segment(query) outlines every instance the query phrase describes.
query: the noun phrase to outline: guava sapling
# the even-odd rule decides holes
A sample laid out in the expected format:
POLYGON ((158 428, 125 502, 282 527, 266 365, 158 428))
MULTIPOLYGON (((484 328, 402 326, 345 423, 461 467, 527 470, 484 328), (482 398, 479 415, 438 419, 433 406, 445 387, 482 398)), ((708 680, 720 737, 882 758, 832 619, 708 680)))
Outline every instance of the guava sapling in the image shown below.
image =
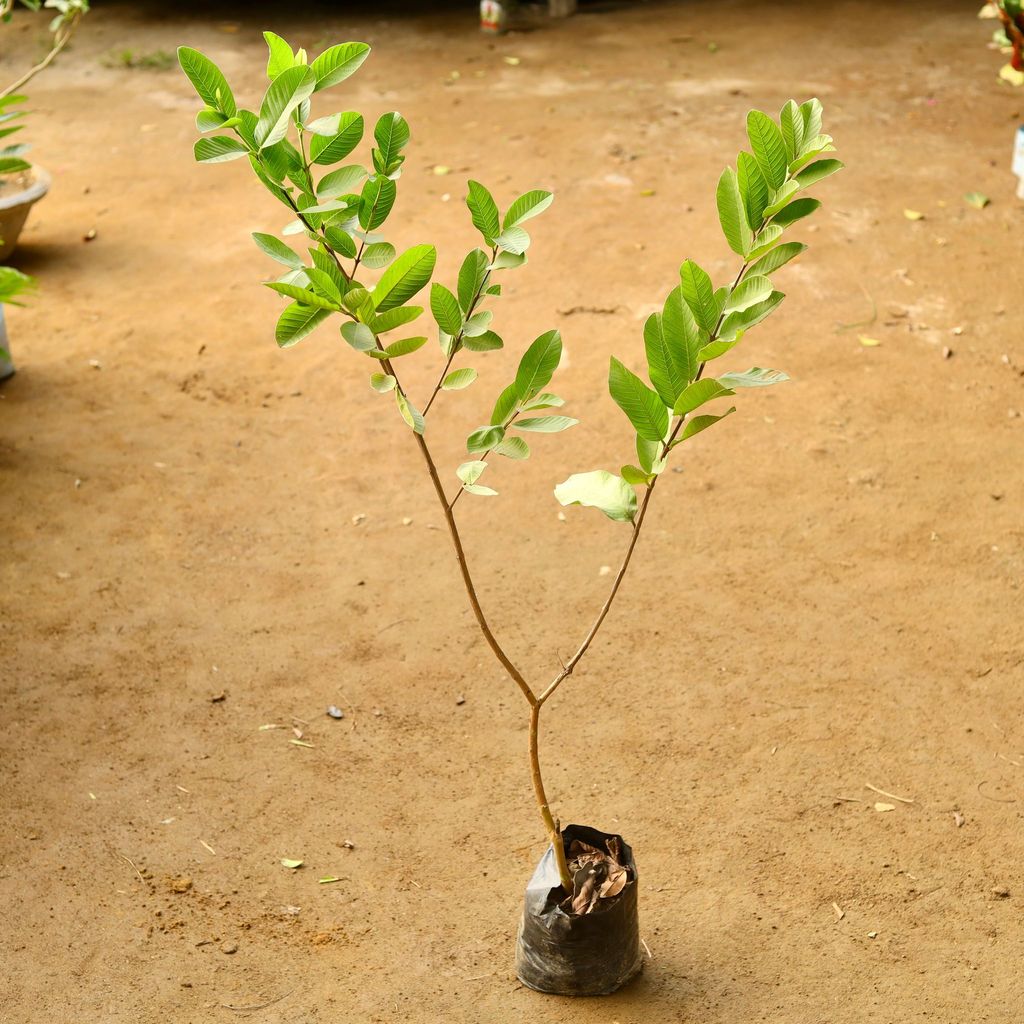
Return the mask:
POLYGON ((546 798, 539 755, 540 711, 582 660, 605 621, 628 569, 657 484, 681 448, 734 411, 719 400, 788 379, 781 371, 754 368, 706 376, 704 372, 783 302, 770 277, 807 247, 782 238, 786 228, 815 211, 820 203, 803 193, 843 165, 826 155, 833 141, 821 132, 821 104, 787 102, 778 121, 756 110, 746 118, 750 148, 718 179, 717 204, 721 226, 740 267, 728 283, 719 285, 691 258, 682 263, 677 284, 643 328, 648 383, 615 357, 610 361, 609 391, 634 428, 636 459, 616 473, 598 469, 573 475, 554 489, 560 504, 595 507, 629 532, 625 551, 601 610, 578 646, 545 686, 529 682, 496 637, 480 601, 455 515, 460 499, 495 496, 484 475, 493 459, 522 460, 530 455, 530 441, 570 428, 578 421, 559 412, 564 400, 547 389, 561 358, 560 332, 546 331, 524 350, 513 381, 497 396, 489 420, 468 433, 465 458, 450 475, 440 470, 427 429, 437 401, 472 386, 478 374, 459 357, 502 349, 490 306, 501 290, 500 277, 524 265, 531 239, 525 225, 551 205, 552 193, 536 188, 517 197, 503 214, 486 186, 470 180, 466 203, 483 244, 467 254, 452 288, 435 281, 428 296, 440 346, 439 371, 433 389, 417 400, 402 382, 398 365, 428 344, 409 327, 425 310, 411 302, 431 280, 437 255, 433 245, 418 244, 399 254, 381 232, 395 204, 410 134, 405 118, 386 112, 374 125, 370 167, 344 162, 363 139, 364 117, 352 111, 313 116, 312 101, 359 70, 370 49, 357 41, 330 47, 314 59, 268 31, 270 84, 256 112, 239 108, 224 75, 206 56, 186 46, 179 49, 179 62, 205 105, 197 116, 196 160, 206 164, 245 158, 261 184, 290 214, 280 234, 302 242, 306 251, 299 254, 274 233, 255 233, 255 243, 286 272, 267 286, 289 300, 277 321, 276 341, 283 349, 295 345, 328 319, 338 318, 343 340, 368 363, 369 386, 395 405, 421 455, 446 521, 469 602, 483 638, 523 696, 529 715, 529 762, 534 794, 550 847, 528 890, 517 954, 517 970, 524 983, 541 990, 574 994, 611 992, 639 969, 636 866, 622 838, 582 826, 561 828, 546 798))

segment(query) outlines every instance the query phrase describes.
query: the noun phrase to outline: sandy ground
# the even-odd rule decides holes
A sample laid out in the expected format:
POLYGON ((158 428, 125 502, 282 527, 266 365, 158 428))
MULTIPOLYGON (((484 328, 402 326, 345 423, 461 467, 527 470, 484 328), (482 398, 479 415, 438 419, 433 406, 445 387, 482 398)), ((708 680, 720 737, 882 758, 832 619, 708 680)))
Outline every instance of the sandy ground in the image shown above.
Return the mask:
MULTIPOLYGON (((2 785, 0 792, 0 1018, 5 1024, 398 1021, 773 1024, 1024 1020, 1024 696, 1024 425, 1023 214, 1007 164, 1024 97, 993 82, 999 63, 970 4, 705 2, 625 5, 495 41, 477 34, 471 11, 347 15, 322 8, 300 20, 220 8, 211 18, 130 4, 99 4, 70 53, 33 89, 35 158, 55 174, 54 192, 34 211, 16 262, 41 279, 40 298, 8 318, 19 374, 0 390, 2 785), (476 635, 421 462, 391 408, 366 388, 362 363, 326 329, 285 354, 271 340, 278 300, 258 282, 272 270, 248 236, 285 222, 240 164, 202 168, 191 161, 195 99, 178 72, 104 67, 103 55, 127 47, 140 56, 188 42, 214 54, 250 106, 261 92, 264 26, 311 47, 357 37, 377 50, 341 103, 372 115, 397 106, 414 126, 395 242, 437 241, 446 282, 475 237, 459 198, 467 176, 489 182, 503 203, 530 185, 554 187, 558 202, 537 225, 530 267, 509 279, 495 319, 510 347, 478 361, 482 381, 438 407, 434 442, 450 480, 463 434, 484 418, 523 344, 551 325, 562 329, 569 358, 556 383, 583 424, 493 476, 503 497, 458 506, 486 605, 531 678, 546 679, 590 624, 626 531, 582 509, 560 521, 549 489, 570 472, 625 462, 631 434, 603 388, 609 353, 641 363, 640 323, 688 254, 731 277, 713 206, 714 181, 742 143, 745 110, 818 94, 849 170, 817 189, 826 206, 802 236, 813 248, 778 279, 790 299, 733 363, 785 367, 794 383, 743 397, 738 415, 703 437, 657 494, 633 572, 601 639, 547 714, 546 772, 559 815, 623 832, 638 850, 646 969, 614 998, 574 1001, 540 996, 516 985, 510 959, 521 892, 544 845, 527 785, 524 705, 476 635), (961 200, 972 189, 993 198, 980 212, 961 200)), ((436 371, 430 348, 410 377, 417 392, 436 371)))

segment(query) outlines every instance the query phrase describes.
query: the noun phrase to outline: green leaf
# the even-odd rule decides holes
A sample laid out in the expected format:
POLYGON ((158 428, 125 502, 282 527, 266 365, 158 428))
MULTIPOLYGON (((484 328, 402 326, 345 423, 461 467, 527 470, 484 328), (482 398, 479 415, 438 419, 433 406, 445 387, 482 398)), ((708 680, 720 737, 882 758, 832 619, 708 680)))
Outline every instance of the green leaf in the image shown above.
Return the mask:
POLYGON ((481 183, 471 180, 468 183, 467 205, 471 213, 472 222, 484 237, 488 245, 493 245, 495 240, 500 233, 499 213, 495 202, 489 191, 481 183))
POLYGON ((769 275, 806 250, 807 245, 797 242, 789 242, 780 244, 773 248, 749 267, 748 271, 749 275, 769 275))
POLYGON ((484 310, 474 313, 465 323, 463 330, 464 336, 468 338, 476 337, 486 333, 493 318, 493 313, 489 310, 484 310))
POLYGON ((716 398, 735 394, 728 386, 724 386, 720 381, 712 378, 706 378, 690 384, 680 396, 673 409, 673 415, 678 416, 685 416, 702 405, 716 398))
POLYGON ((523 266, 527 261, 526 255, 513 253, 506 250, 501 250, 497 255, 490 267, 492 269, 498 270, 503 269, 514 269, 523 266))
POLYGON ((644 340, 650 379, 665 405, 671 406, 688 382, 689 362, 685 348, 665 335, 663 328, 663 315, 655 312, 647 320, 644 327, 644 340))
POLYGON ((538 394, 535 398, 522 404, 522 411, 533 411, 548 408, 555 408, 564 406, 565 400, 551 393, 546 392, 538 394))
POLYGON ((477 370, 468 367, 455 370, 446 375, 441 384, 442 389, 448 391, 454 391, 461 390, 471 385, 477 378, 477 370))
POLYGON ((821 133, 822 113, 822 106, 818 98, 813 98, 800 105, 800 112, 802 117, 804 129, 803 137, 804 141, 800 151, 807 145, 809 140, 813 140, 821 133))
POLYGON ((364 248, 362 260, 363 265, 376 269, 383 268, 393 260, 396 254, 395 248, 391 243, 381 242, 368 245, 364 248))
POLYGON ((355 258, 357 251, 353 237, 339 227, 330 226, 324 229, 324 235, 327 242, 333 250, 341 256, 348 258, 355 258))
POLYGON ((723 419, 730 415, 736 410, 734 406, 726 412, 720 415, 712 415, 708 414, 695 417, 687 421, 679 441, 684 441, 708 428, 723 419))
POLYGON ((494 241, 500 249, 515 255, 521 255, 525 253, 531 242, 530 236, 523 228, 516 226, 511 226, 504 229, 494 241))
POLYGON ((519 400, 526 401, 536 396, 550 381, 561 357, 562 345, 560 333, 556 330, 551 330, 538 337, 529 347, 523 355, 516 373, 515 386, 519 400))
POLYGON ((394 163, 400 152, 408 143, 410 139, 410 129, 405 119, 398 112, 390 112, 381 116, 377 121, 374 132, 374 136, 381 154, 382 162, 389 169, 394 163))
POLYGON ((514 420, 510 425, 517 429, 532 432, 553 433, 562 431, 578 424, 578 420, 570 417, 555 415, 514 420))
POLYGON ((725 315, 743 310, 769 297, 773 289, 770 279, 762 275, 749 275, 732 291, 724 306, 725 315))
POLYGON ((247 154, 248 150, 242 143, 235 139, 226 136, 202 137, 194 143, 194 157, 197 162, 210 163, 224 162, 236 159, 247 154))
POLYGON ((781 187, 786 178, 788 167, 787 151, 782 133, 773 120, 761 111, 753 110, 747 114, 747 131, 754 157, 768 185, 776 190, 781 187))
POLYGON ((637 509, 636 494, 632 486, 621 477, 603 470, 572 475, 554 489, 556 500, 563 506, 578 505, 597 508, 613 521, 633 522, 637 509))
POLYGON ((434 282, 431 287, 430 300, 431 310, 435 320, 441 329, 453 337, 457 336, 462 331, 463 319, 459 302, 448 288, 442 284, 434 282))
POLYGON ((341 328, 341 333, 346 342, 354 349, 359 352, 367 352, 377 348, 377 341, 373 330, 365 324, 356 322, 345 322, 341 328))
POLYGON ((737 180, 736 172, 727 167, 722 173, 718 183, 716 194, 717 205, 721 227, 729 246, 735 253, 744 256, 749 252, 752 244, 752 233, 747 218, 747 213, 737 180))
POLYGON ((708 332, 699 327, 692 311, 684 298, 682 286, 677 286, 667 297, 663 310, 661 322, 661 329, 685 380, 684 384, 696 378, 700 363, 697 354, 702 346, 707 342, 708 332))
POLYGON ((774 222, 762 226, 757 238, 758 244, 747 257, 748 262, 754 261, 774 247, 783 233, 782 227, 774 222))
POLYGON ((426 336, 417 336, 399 340, 387 345, 384 351, 386 358, 392 359, 413 353, 422 347, 427 341, 426 336))
POLYGON ((333 257, 330 253, 323 249, 310 249, 316 272, 311 269, 306 272, 315 285, 319 280, 321 293, 334 297, 341 303, 349 287, 348 281, 333 257))
POLYGON ((406 422, 417 434, 422 435, 425 429, 425 423, 422 415, 419 411, 406 397, 401 391, 396 388, 394 392, 399 410, 403 418, 406 422))
POLYGON ((283 282, 268 282, 265 286, 276 292, 291 298, 300 304, 334 311, 338 310, 338 304, 300 286, 283 282))
POLYGON ((733 341, 725 341, 717 340, 703 347, 698 354, 698 358, 702 363, 707 362, 719 357, 732 349, 738 342, 743 335, 741 330, 733 341))
POLYGON ((515 381, 502 391, 496 401, 490 420, 491 425, 499 425, 504 426, 518 407, 519 399, 515 381))
MULTIPOLYGON (((196 116, 196 126, 199 131, 204 133, 215 130, 222 127, 229 119, 226 115, 207 107, 199 111, 196 116)), ((0 135, 4 135, 10 132, 18 130, 18 128, 12 128, 0 133, 0 135)))
POLYGON ((237 108, 231 91, 223 75, 213 62, 199 51, 182 45, 177 52, 180 66, 195 88, 197 93, 206 105, 230 118, 236 114, 237 108))
POLYGON ((795 101, 789 100, 782 109, 780 116, 781 130, 786 149, 787 157, 789 162, 793 161, 801 154, 804 138, 804 126, 803 117, 795 101))
POLYGON ((317 165, 327 165, 335 163, 350 154, 359 143, 363 135, 364 123, 362 115, 354 112, 346 112, 341 114, 338 133, 332 137, 313 135, 310 141, 310 160, 317 165))
POLYGON ((821 202, 816 199, 806 197, 791 201, 774 216, 773 223, 782 227, 786 227, 813 213, 821 206, 821 202))
POLYGON ((638 467, 631 465, 625 465, 621 467, 620 472, 624 480, 629 484, 637 486, 646 485, 650 484, 651 476, 643 470, 638 467))
POLYGON ((459 465, 456 470, 456 475, 463 484, 473 485, 478 480, 487 467, 488 463, 480 460, 474 460, 465 462, 459 465))
POLYGON ((282 348, 290 347, 305 337, 330 315, 330 310, 296 303, 292 303, 285 308, 278 320, 275 333, 277 344, 282 348))
POLYGON ((550 206, 553 200, 552 193, 541 190, 531 190, 518 198, 513 202, 506 214, 502 223, 503 230, 518 225, 525 221, 542 213, 550 206))
POLYGON ((312 63, 311 67, 315 77, 315 92, 337 84, 349 77, 360 67, 370 52, 370 48, 367 44, 359 42, 349 42, 332 46, 319 55, 312 63))
POLYGON ((255 131, 255 138, 260 150, 273 145, 285 137, 292 112, 311 95, 315 84, 314 74, 308 66, 295 66, 281 73, 270 85, 263 98, 255 131))
POLYGON ((799 185, 795 179, 789 179, 779 190, 773 190, 770 196, 769 204, 764 210, 765 217, 772 217, 784 208, 799 189, 799 185))
POLYGON ((317 195, 320 200, 324 200, 338 198, 353 191, 368 176, 365 168, 359 165, 347 165, 324 175, 316 187, 317 195))
POLYGON ((395 201, 397 189, 394 181, 382 175, 376 175, 367 181, 362 190, 358 217, 360 224, 365 231, 372 231, 383 224, 390 213, 395 201))
POLYGON ((698 325, 710 333, 714 330, 719 316, 719 310, 714 295, 714 289, 708 274, 694 261, 687 259, 682 265, 680 271, 682 294, 698 325))
POLYGON ((396 385, 396 378, 392 375, 379 372, 375 372, 370 375, 371 388, 380 393, 386 393, 394 389, 396 385))
POLYGON ((495 496, 499 493, 491 488, 483 485, 475 484, 467 484, 463 489, 469 493, 480 496, 495 496))
POLYGON ((469 314, 480 289, 486 279, 489 257, 482 249, 476 248, 469 253, 465 258, 460 269, 458 279, 458 303, 464 313, 469 314))
POLYGON ((373 290, 374 303, 378 312, 385 312, 403 304, 420 290, 428 282, 433 271, 436 260, 436 249, 430 245, 417 245, 406 251, 393 262, 384 273, 373 290))
POLYGON ((526 441, 519 437, 514 436, 505 438, 492 449, 493 453, 515 460, 524 460, 528 458, 530 453, 529 447, 526 441))
POLYGON ((488 330, 484 334, 474 337, 464 337, 463 344, 467 350, 477 352, 482 352, 495 350, 503 348, 503 340, 493 331, 488 330))
POLYGON ((295 59, 293 52, 290 46, 284 39, 270 31, 264 31, 263 36, 268 46, 269 54, 267 69, 267 76, 272 81, 285 70, 293 66, 295 59))
POLYGON ((648 440, 662 440, 668 427, 668 412, 664 403, 657 393, 646 386, 643 381, 613 356, 610 361, 609 390, 613 399, 625 413, 640 436, 648 440))
POLYGON ((830 175, 842 169, 845 165, 837 159, 822 159, 810 164, 798 173, 795 179, 801 188, 805 188, 830 175))
POLYGON ((304 862, 300 859, 296 859, 282 858, 280 862, 282 866, 293 870, 302 866, 304 862))
POLYGON ((645 471, 653 475, 661 474, 667 463, 665 456, 659 457, 662 447, 661 441, 649 441, 637 435, 636 440, 636 449, 639 462, 645 471))
POLYGON ((413 306, 401 306, 376 316, 372 319, 369 325, 375 334, 380 335, 411 322, 419 317, 423 312, 423 307, 413 306))
POLYGON ((774 290, 768 298, 745 309, 730 314, 725 318, 718 336, 724 341, 731 341, 741 332, 746 332, 765 318, 780 304, 784 297, 783 293, 774 290))
POLYGON ((737 183, 747 214, 748 223, 752 229, 759 229, 763 222, 763 214, 768 201, 768 186, 755 159, 747 152, 739 152, 737 160, 737 183))
POLYGON ((719 382, 726 387, 733 389, 741 387, 747 388, 769 386, 790 380, 789 376, 783 371, 754 367, 744 372, 732 372, 724 374, 719 377, 719 382))
POLYGON ((491 450, 504 439, 504 427, 497 425, 479 427, 467 437, 467 449, 470 454, 491 450))

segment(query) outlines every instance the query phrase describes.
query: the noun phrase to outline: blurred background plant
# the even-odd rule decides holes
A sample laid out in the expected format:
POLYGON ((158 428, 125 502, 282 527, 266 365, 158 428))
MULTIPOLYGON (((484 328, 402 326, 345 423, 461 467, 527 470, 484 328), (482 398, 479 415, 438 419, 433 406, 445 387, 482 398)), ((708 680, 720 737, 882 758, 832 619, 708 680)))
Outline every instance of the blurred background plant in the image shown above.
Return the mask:
POLYGON ((999 77, 1015 86, 1024 85, 1024 0, 993 0, 982 7, 978 17, 997 19, 1002 23, 993 36, 993 43, 1000 51, 1010 55, 1010 61, 1000 70, 999 77))

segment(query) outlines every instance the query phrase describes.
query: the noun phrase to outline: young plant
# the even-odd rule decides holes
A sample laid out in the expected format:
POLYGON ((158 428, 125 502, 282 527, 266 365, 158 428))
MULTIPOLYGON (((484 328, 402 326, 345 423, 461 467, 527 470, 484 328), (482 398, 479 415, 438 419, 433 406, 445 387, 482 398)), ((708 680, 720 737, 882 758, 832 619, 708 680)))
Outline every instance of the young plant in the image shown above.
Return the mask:
POLYGON ((717 206, 726 239, 739 265, 729 282, 717 285, 692 258, 683 262, 677 283, 643 328, 649 383, 612 357, 607 384, 635 432, 635 459, 615 473, 599 469, 573 475, 554 489, 560 504, 592 506, 627 530, 626 547, 605 602, 573 654, 545 685, 528 681, 495 635, 480 601, 455 514, 462 496, 494 496, 483 477, 493 459, 522 460, 531 454, 530 443, 578 422, 558 411, 564 400, 547 390, 560 361, 562 343, 558 330, 547 331, 526 347, 513 380, 498 394, 488 421, 468 433, 465 459, 448 475, 437 468, 429 417, 441 397, 470 388, 478 375, 463 356, 484 357, 504 344, 494 329, 492 300, 501 294, 501 276, 524 266, 531 241, 526 225, 551 205, 552 193, 535 188, 521 195, 502 213, 486 186, 469 180, 466 204, 481 243, 464 257, 456 282, 431 284, 428 301, 441 349, 436 384, 423 396, 413 396, 402 382, 401 364, 427 345, 426 331, 411 328, 425 310, 412 302, 430 282, 436 257, 434 245, 419 244, 399 254, 382 232, 395 204, 411 131, 398 112, 383 114, 374 127, 369 166, 344 162, 363 139, 364 118, 353 110, 314 116, 312 103, 354 73, 369 55, 369 46, 356 42, 332 46, 314 59, 267 32, 269 86, 256 112, 240 108, 221 71, 206 56, 186 46, 179 49, 180 64, 205 105, 195 119, 202 136, 195 144, 195 159, 205 164, 245 159, 259 181, 290 216, 280 235, 304 243, 300 254, 273 233, 255 233, 256 245, 286 272, 267 286, 288 300, 277 322, 276 341, 283 349, 296 344, 327 320, 340 321, 340 335, 366 363, 370 386, 395 405, 422 457, 445 519, 467 594, 481 634, 523 697, 529 713, 529 762, 536 803, 558 867, 558 876, 576 914, 594 906, 569 868, 560 827, 546 797, 539 755, 540 711, 586 655, 612 607, 633 555, 654 492, 666 468, 697 436, 735 411, 720 400, 789 379, 780 371, 759 368, 704 374, 783 302, 771 276, 807 248, 802 242, 784 240, 784 231, 821 205, 805 191, 843 165, 831 157, 832 139, 821 131, 821 104, 787 102, 778 121, 756 110, 746 118, 751 152, 742 152, 717 183, 717 206))

